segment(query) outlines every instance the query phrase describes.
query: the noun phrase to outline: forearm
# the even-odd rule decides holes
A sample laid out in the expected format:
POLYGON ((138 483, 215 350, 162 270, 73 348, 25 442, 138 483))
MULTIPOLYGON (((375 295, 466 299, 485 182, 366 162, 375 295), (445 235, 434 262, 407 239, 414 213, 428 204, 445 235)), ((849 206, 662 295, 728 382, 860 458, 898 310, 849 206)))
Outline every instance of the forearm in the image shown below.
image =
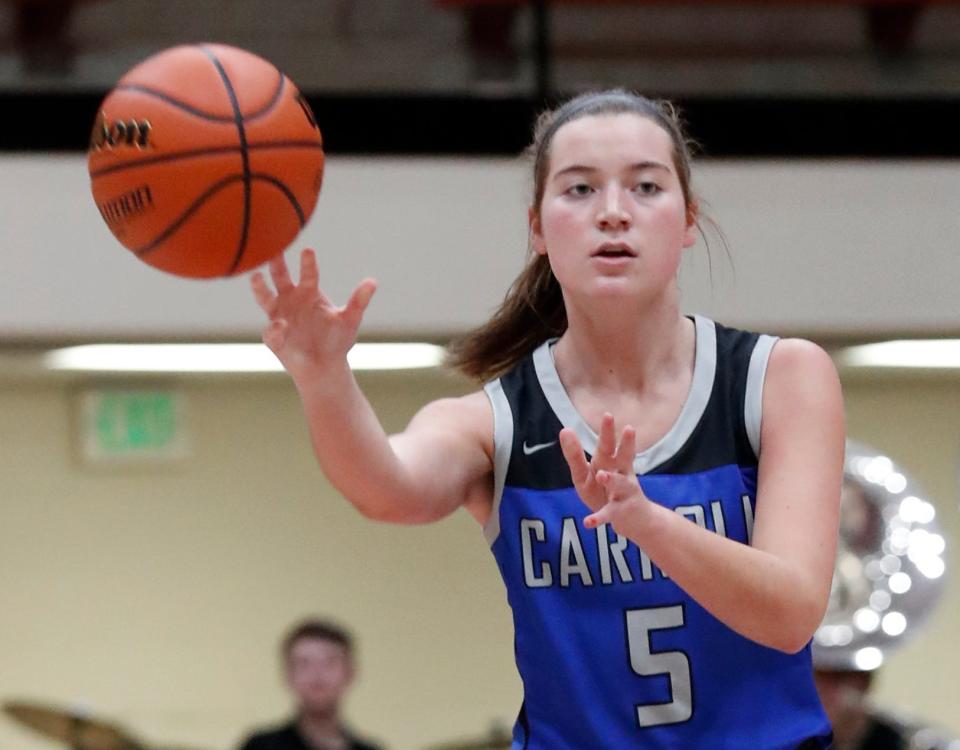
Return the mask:
POLYGON ((482 392, 455 399, 439 399, 424 406, 402 432, 388 437, 348 366, 347 355, 356 340, 361 319, 377 285, 371 278, 360 282, 344 307, 335 306, 319 288, 315 253, 306 249, 301 255, 300 283, 294 285, 282 256, 270 261, 270 275, 276 290, 272 292, 261 272, 250 277, 254 296, 270 320, 263 333, 264 343, 274 352, 295 383, 303 405, 316 458, 328 479, 365 517, 399 523, 423 523, 443 518, 465 503, 481 519, 492 501, 492 409, 482 392))
POLYGON ((826 603, 818 593, 820 589, 812 579, 812 573, 772 553, 746 545, 708 530, 662 506, 649 502, 641 513, 634 513, 619 531, 636 543, 659 568, 698 603, 731 629, 756 642, 785 652, 795 652, 807 643, 821 620, 826 603))

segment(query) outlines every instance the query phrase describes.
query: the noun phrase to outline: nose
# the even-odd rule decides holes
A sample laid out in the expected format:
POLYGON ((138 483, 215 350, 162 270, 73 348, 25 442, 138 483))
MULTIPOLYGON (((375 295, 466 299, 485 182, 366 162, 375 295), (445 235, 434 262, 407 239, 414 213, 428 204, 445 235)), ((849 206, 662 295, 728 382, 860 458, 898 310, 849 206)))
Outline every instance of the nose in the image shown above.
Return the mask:
POLYGON ((602 196, 597 217, 597 223, 600 229, 624 229, 629 227, 631 223, 631 215, 627 209, 625 197, 618 186, 613 186, 606 189, 602 196))

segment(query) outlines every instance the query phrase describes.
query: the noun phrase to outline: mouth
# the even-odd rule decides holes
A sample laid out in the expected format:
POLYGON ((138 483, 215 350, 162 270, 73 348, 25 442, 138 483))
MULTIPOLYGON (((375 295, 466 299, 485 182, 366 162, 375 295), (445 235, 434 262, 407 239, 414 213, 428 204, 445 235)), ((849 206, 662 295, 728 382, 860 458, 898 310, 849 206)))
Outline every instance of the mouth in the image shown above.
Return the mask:
POLYGON ((598 248, 592 253, 591 257, 608 258, 612 259, 619 258, 632 258, 637 256, 637 253, 628 245, 621 243, 606 243, 598 248))

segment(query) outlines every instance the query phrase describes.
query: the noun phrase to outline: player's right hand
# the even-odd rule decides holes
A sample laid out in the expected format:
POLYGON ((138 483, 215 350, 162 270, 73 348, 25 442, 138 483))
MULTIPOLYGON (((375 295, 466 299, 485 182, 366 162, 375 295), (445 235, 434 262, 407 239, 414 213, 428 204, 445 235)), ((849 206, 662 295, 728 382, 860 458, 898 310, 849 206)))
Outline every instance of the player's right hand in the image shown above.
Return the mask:
POLYGON ((294 379, 319 375, 326 368, 344 366, 348 350, 354 345, 363 315, 376 289, 376 280, 365 279, 357 286, 344 306, 335 306, 318 285, 318 270, 315 251, 306 249, 301 252, 299 283, 294 283, 282 255, 270 261, 269 268, 273 290, 260 271, 251 276, 251 286, 255 299, 270 320, 262 335, 264 342, 275 354, 294 379))

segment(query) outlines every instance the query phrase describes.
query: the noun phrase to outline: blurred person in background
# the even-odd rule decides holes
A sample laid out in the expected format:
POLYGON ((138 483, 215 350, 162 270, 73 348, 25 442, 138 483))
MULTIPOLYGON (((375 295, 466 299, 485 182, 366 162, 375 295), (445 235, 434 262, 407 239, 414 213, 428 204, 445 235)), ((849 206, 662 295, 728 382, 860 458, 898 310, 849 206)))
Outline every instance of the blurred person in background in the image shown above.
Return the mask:
POLYGON ((241 746, 241 750, 383 750, 380 746, 360 739, 347 729, 341 715, 342 704, 355 678, 353 637, 347 630, 327 620, 309 619, 296 624, 282 640, 281 653, 286 683, 295 702, 294 715, 281 725, 257 731, 248 737, 241 746))
POLYGON ((873 711, 867 696, 873 683, 873 672, 866 671, 816 668, 814 675, 817 689, 834 730, 835 750, 907 750, 908 744, 900 728, 891 720, 873 711))

